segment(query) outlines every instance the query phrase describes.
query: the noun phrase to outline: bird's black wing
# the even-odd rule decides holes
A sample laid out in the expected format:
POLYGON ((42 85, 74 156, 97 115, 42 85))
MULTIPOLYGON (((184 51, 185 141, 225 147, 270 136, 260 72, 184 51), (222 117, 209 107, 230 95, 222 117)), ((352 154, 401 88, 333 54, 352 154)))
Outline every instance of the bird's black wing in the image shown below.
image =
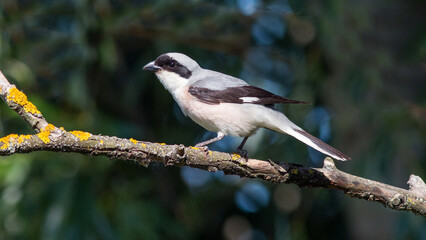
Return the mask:
POLYGON ((243 85, 245 86, 230 87, 220 90, 213 90, 205 88, 198 86, 191 86, 188 90, 191 95, 195 97, 199 100, 205 103, 209 104, 232 103, 245 104, 243 103, 258 104, 268 106, 272 106, 279 103, 294 104, 307 104, 306 102, 294 100, 279 96, 272 93, 263 89, 253 86, 247 85, 243 85))

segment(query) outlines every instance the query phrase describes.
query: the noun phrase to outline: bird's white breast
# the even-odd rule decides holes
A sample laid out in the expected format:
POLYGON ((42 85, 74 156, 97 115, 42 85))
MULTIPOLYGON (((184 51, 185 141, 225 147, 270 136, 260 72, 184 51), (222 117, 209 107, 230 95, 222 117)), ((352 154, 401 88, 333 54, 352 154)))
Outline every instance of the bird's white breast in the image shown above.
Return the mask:
POLYGON ((213 132, 221 132, 227 135, 230 135, 243 137, 252 135, 260 125, 259 120, 264 119, 261 115, 259 111, 253 111, 253 108, 264 108, 263 106, 251 104, 246 105, 230 103, 212 104, 208 104, 201 102, 190 94, 188 91, 189 86, 185 86, 177 89, 173 94, 176 101, 182 110, 184 114, 206 129, 213 132))

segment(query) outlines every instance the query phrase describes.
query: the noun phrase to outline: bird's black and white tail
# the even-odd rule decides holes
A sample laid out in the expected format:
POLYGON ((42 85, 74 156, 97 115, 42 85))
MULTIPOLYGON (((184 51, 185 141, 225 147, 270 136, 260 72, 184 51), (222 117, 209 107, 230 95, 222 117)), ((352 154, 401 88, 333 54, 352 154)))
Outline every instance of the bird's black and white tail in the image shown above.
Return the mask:
POLYGON ((299 128, 300 129, 292 129, 294 130, 287 133, 288 134, 308 145, 313 148, 335 159, 343 161, 350 160, 351 158, 336 149, 331 146, 327 144, 303 130, 299 128))
POLYGON ((290 135, 309 146, 315 149, 320 152, 325 154, 337 160, 345 161, 351 159, 351 158, 329 145, 325 143, 319 139, 313 136, 302 129, 289 120, 285 115, 277 111, 271 110, 269 114, 265 114, 265 117, 268 118, 268 121, 265 121, 265 127, 278 132, 290 135))

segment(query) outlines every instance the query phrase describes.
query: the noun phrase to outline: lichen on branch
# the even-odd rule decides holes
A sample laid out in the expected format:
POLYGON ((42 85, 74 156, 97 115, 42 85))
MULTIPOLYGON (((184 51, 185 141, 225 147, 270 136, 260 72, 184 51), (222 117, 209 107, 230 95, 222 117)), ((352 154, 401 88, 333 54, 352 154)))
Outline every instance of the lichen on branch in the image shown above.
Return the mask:
POLYGON ((13 102, 21 106, 24 110, 25 111, 32 114, 40 116, 42 114, 41 113, 36 107, 33 103, 29 102, 26 95, 22 92, 17 89, 16 87, 13 87, 9 89, 7 96, 7 100, 11 102, 13 102))
POLYGON ((409 189, 404 189, 349 174, 337 169, 331 158, 325 158, 323 168, 311 168, 297 164, 250 159, 246 159, 237 154, 232 154, 207 150, 203 148, 187 147, 180 145, 168 145, 164 143, 154 143, 132 139, 126 139, 108 136, 96 135, 78 130, 68 131, 61 127, 57 127, 48 123, 37 108, 27 99, 26 95, 17 89, 14 85, 10 84, 0 70, 0 95, 10 108, 17 112, 37 133, 33 135, 25 135, 11 134, 0 139, 0 156, 4 156, 19 153, 28 153, 38 151, 73 152, 91 155, 135 161, 144 166, 148 166, 153 161, 161 162, 168 166, 188 166, 209 171, 222 171, 226 174, 240 175, 240 177, 257 178, 276 183, 294 183, 301 187, 315 187, 337 189, 342 191, 351 197, 379 202, 392 209, 410 211, 426 217, 426 185, 420 177, 412 175, 408 181, 409 189))

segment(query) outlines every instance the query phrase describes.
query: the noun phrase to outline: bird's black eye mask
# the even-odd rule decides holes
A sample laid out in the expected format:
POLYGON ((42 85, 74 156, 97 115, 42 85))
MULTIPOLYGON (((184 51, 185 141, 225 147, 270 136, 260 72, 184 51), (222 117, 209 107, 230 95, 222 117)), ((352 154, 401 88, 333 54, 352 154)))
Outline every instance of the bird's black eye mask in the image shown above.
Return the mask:
POLYGON ((155 61, 155 65, 161 67, 162 69, 167 71, 176 73, 182 77, 188 79, 192 74, 190 70, 181 64, 171 57, 167 55, 160 55, 155 61))

